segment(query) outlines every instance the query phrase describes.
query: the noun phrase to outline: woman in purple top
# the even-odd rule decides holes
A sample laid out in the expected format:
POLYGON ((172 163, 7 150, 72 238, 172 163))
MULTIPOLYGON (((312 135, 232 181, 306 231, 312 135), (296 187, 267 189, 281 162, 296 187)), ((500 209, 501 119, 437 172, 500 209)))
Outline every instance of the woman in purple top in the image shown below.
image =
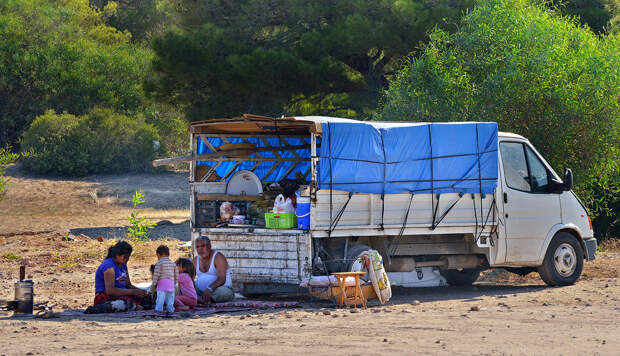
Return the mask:
POLYGON ((142 299, 149 293, 135 287, 131 284, 127 268, 127 264, 132 252, 132 246, 125 241, 120 241, 108 249, 108 254, 106 258, 96 270, 95 279, 95 294, 94 305, 101 304, 111 300, 125 300, 136 304, 139 310, 142 299))

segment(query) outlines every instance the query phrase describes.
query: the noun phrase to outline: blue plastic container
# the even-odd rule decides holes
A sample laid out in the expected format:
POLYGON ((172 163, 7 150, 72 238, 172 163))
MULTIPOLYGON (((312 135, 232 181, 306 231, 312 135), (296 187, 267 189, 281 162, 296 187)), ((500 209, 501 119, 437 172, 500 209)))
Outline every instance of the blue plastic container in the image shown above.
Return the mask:
POLYGON ((298 229, 305 230, 310 230, 310 197, 303 197, 297 196, 297 205, 296 209, 297 223, 298 229))

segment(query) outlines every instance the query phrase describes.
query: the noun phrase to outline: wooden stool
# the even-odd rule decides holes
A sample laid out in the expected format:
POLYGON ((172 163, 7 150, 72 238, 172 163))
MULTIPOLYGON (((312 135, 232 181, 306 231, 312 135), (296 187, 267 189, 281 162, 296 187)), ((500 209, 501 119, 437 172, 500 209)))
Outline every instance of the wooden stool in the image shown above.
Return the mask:
POLYGON ((341 294, 339 300, 339 305, 340 307, 353 305, 356 309, 358 304, 361 304, 366 309, 366 299, 361 289, 360 284, 360 277, 366 274, 364 272, 340 272, 331 274, 337 279, 339 286, 341 290, 341 294), (347 277, 355 277, 354 295, 347 295, 346 291, 347 289, 346 285, 346 281, 347 277))

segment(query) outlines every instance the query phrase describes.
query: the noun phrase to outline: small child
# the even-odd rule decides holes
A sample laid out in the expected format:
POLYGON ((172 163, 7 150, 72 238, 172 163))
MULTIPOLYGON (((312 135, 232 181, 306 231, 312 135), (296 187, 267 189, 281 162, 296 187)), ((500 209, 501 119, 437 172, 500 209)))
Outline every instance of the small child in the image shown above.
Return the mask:
POLYGON ((179 258, 176 262, 179 274, 178 280, 179 286, 179 295, 175 296, 174 303, 176 310, 181 310, 185 311, 197 305, 197 295, 193 281, 194 277, 194 265, 188 258, 179 258))
POLYGON ((171 313, 174 312, 174 302, 175 288, 178 278, 178 270, 175 263, 169 258, 169 247, 162 245, 157 248, 156 253, 158 260, 154 268, 151 289, 151 294, 157 293, 155 310, 158 312, 163 312, 163 307, 165 303, 166 305, 167 312, 171 313))

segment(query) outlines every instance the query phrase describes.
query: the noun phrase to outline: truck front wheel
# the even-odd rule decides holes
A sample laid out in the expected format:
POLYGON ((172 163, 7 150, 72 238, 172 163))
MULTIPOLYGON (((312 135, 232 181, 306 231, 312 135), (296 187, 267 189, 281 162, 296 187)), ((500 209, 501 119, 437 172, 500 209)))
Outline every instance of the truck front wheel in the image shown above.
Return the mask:
POLYGON ((584 257, 583 250, 581 246, 574 236, 566 232, 560 232, 555 235, 548 248, 544 258, 542 266, 538 267, 539 274, 545 283, 550 286, 562 286, 571 285, 575 283, 582 273, 584 257))
POLYGON ((474 268, 472 269, 463 269, 459 270, 455 269, 445 270, 440 270, 440 274, 444 277, 449 285, 454 286, 468 286, 473 284, 479 276, 481 270, 474 268))

